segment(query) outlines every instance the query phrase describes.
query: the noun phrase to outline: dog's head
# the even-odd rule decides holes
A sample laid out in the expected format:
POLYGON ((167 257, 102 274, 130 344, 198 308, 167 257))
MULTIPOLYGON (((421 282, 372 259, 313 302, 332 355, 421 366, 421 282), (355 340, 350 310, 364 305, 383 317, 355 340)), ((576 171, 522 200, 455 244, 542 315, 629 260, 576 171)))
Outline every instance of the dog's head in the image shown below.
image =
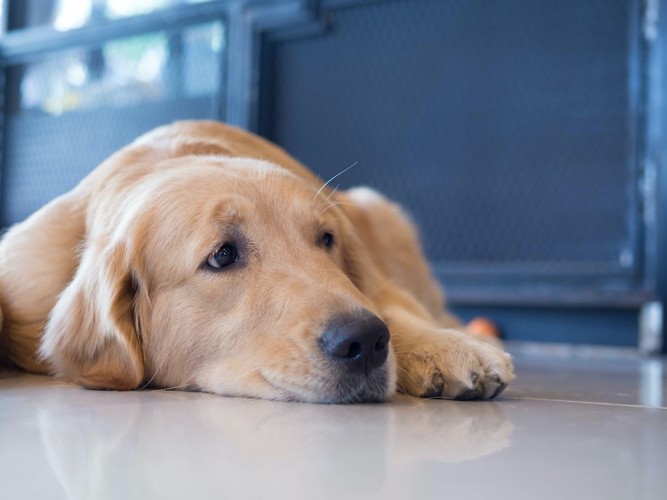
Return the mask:
POLYGON ((210 391, 218 394, 317 402, 385 401, 395 389, 395 363, 386 326, 378 317, 371 297, 373 270, 351 222, 331 194, 277 166, 258 160, 194 156, 168 160, 135 182, 106 185, 88 216, 88 233, 77 272, 53 309, 40 350, 58 372, 89 388, 132 389, 149 385, 210 391))

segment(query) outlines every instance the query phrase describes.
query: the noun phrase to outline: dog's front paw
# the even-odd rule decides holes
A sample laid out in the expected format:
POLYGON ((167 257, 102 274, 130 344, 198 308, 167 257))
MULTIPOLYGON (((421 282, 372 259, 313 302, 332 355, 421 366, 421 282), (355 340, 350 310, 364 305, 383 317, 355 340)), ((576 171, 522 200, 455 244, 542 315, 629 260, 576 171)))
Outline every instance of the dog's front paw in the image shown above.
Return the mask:
POLYGON ((492 399, 499 395, 515 377, 510 355, 494 346, 475 339, 464 333, 453 330, 441 330, 413 338, 417 342, 394 346, 398 365, 398 391, 421 397, 437 397, 462 400, 481 399, 492 399))

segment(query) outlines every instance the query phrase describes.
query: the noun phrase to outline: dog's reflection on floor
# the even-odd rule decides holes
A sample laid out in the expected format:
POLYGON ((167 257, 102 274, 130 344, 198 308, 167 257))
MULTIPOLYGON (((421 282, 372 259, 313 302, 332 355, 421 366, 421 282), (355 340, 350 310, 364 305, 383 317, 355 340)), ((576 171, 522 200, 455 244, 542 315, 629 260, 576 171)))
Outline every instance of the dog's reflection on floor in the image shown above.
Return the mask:
POLYGON ((508 446, 513 426, 500 406, 494 403, 445 402, 398 397, 389 405, 358 405, 348 406, 310 405, 230 398, 174 392, 154 391, 122 394, 115 405, 111 403, 119 393, 99 393, 108 404, 96 404, 78 408, 59 406, 57 402, 49 401, 36 413, 46 458, 69 499, 110 498, 192 498, 200 496, 273 498, 278 491, 313 497, 365 496, 385 490, 394 492, 395 469, 402 475, 425 461, 449 463, 480 458, 508 446))

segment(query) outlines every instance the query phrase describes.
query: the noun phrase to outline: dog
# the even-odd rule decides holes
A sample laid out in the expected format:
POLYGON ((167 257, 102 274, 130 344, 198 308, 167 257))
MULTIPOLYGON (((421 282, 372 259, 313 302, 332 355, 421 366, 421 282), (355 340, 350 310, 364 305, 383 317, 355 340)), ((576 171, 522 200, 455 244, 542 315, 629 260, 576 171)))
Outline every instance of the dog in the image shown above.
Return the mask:
POLYGON ((130 390, 152 387, 205 391, 222 395, 322 403, 383 402, 398 391, 415 396, 465 400, 495 398, 515 376, 511 357, 500 348, 472 336, 445 308, 444 297, 421 251, 415 226, 398 206, 366 187, 342 192, 332 188, 274 144, 248 132, 216 122, 182 121, 150 131, 108 158, 72 189, 8 230, 0 243, 0 306, 3 318, 1 335, 4 361, 32 373, 57 375, 89 389, 130 390))

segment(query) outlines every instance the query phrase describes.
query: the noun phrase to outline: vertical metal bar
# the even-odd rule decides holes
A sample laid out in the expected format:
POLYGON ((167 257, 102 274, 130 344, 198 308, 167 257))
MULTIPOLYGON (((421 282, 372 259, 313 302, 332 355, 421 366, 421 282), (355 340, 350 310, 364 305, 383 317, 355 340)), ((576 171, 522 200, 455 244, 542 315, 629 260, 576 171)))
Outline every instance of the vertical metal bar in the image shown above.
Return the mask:
MULTIPOLYGON (((627 5, 628 11, 628 38, 627 75, 628 109, 627 138, 628 150, 626 167, 630 178, 630 184, 626 187, 630 196, 630 212, 626 216, 632 249, 628 255, 633 258, 626 264, 632 267, 635 281, 643 282, 646 260, 644 240, 645 226, 642 216, 643 199, 642 182, 642 170, 645 165, 645 112, 647 99, 645 73, 645 45, 642 33, 642 24, 644 8, 642 4, 643 0, 629 0, 627 5)), ((619 261, 623 261, 624 255, 620 254, 619 261)))
MULTIPOLYGON (((651 52, 652 64, 654 68, 652 75, 652 83, 653 95, 651 101, 650 112, 655 118, 653 122, 654 130, 651 141, 652 158, 655 163, 656 171, 656 264, 655 272, 657 296, 662 305, 663 318, 661 332, 663 339, 667 338, 667 321, 664 321, 665 303, 667 299, 667 164, 667 142, 665 135, 667 128, 667 105, 662 87, 664 86, 667 73, 667 0, 657 0, 655 39, 651 52)), ((663 341, 661 351, 667 354, 667 342, 663 341)))
POLYGON ((311 21, 313 14, 312 9, 313 3, 309 0, 293 0, 293 1, 262 5, 247 5, 243 3, 230 4, 228 22, 229 29, 228 64, 227 122, 252 131, 258 131, 258 107, 260 92, 261 39, 264 33, 311 21))
POLYGON ((0 0, 0 38, 5 35, 8 29, 8 18, 7 14, 8 4, 9 0, 0 0))
MULTIPOLYGON (((7 98, 7 66, 0 64, 0 221, 4 220, 4 193, 5 187, 4 182, 5 176, 6 154, 6 119, 8 111, 7 98)), ((9 7, 10 9, 10 0, 0 0, 0 39, 4 37, 9 30, 10 26, 9 7)))
POLYGON ((6 77, 7 67, 0 65, 0 221, 4 220, 4 185, 6 157, 6 150, 5 146, 6 142, 6 116, 7 112, 6 97, 6 77))
POLYGON ((250 111, 252 104, 253 42, 253 27, 245 16, 245 6, 239 3, 231 3, 228 12, 227 78, 226 101, 226 121, 230 124, 249 129, 250 123, 250 111))
POLYGON ((641 140, 638 157, 639 161, 638 168, 641 174, 638 180, 638 189, 641 203, 643 227, 643 280, 646 287, 655 291, 657 285, 656 281, 657 249, 656 235, 657 227, 657 191, 656 187, 659 152, 657 146, 660 141, 659 109, 661 97, 659 66, 656 59, 656 50, 658 31, 657 25, 659 10, 658 0, 643 0, 640 39, 643 47, 642 54, 642 111, 640 115, 643 124, 641 130, 641 140))
POLYGON ((182 32, 170 32, 167 34, 168 38, 168 51, 166 71, 168 75, 166 79, 168 92, 169 96, 175 98, 184 96, 184 65, 183 54, 184 48, 182 32))
POLYGON ((664 314, 662 302, 655 301, 644 305, 640 311, 639 320, 639 350, 644 354, 654 354, 660 352, 663 347, 663 320, 664 314))
POLYGON ((222 39, 221 42, 221 49, 219 52, 218 69, 220 77, 220 84, 214 97, 214 114, 213 118, 222 121, 227 121, 227 106, 228 78, 229 38, 229 18, 225 14, 225 19, 215 24, 217 30, 220 30, 222 39))

